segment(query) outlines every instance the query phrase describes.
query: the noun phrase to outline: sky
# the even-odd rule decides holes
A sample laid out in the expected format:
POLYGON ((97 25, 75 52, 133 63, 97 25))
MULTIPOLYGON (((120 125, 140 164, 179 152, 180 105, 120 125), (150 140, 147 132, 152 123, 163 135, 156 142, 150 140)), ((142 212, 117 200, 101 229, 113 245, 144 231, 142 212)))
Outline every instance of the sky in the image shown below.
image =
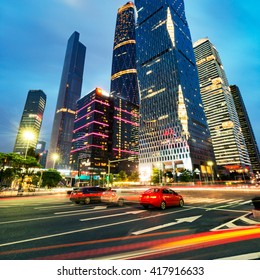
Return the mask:
MULTIPOLYGON (((12 152, 28 91, 40 89, 46 93, 47 101, 39 140, 46 141, 48 149, 64 59, 68 39, 74 31, 78 31, 80 35, 80 41, 87 47, 82 96, 85 95, 98 86, 109 92, 112 60, 112 52, 117 11, 128 0, 46 0, 42 1, 32 0, 1 0, 0 5, 0 127, 0 151, 5 153, 12 152)), ((229 83, 236 85, 240 88, 258 145, 260 141, 260 131, 259 116, 260 100, 259 96, 260 82, 260 28, 259 10, 255 0, 185 0, 186 14, 193 42, 206 37, 214 44, 220 55, 229 83)))

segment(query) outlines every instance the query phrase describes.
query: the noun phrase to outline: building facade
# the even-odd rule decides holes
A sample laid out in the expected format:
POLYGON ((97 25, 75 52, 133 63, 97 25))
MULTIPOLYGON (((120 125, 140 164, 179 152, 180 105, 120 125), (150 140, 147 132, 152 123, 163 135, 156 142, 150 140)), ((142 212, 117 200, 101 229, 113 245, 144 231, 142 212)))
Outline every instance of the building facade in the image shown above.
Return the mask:
POLYGON ((39 163, 41 164, 42 168, 45 168, 46 164, 47 157, 48 151, 46 149, 46 142, 44 141, 38 141, 37 145, 36 146, 35 153, 39 155, 39 163))
POLYGON ((43 116, 46 104, 46 94, 41 90, 30 90, 28 93, 21 120, 16 139, 13 152, 26 156, 27 151, 31 146, 34 150, 38 141, 39 136, 43 118, 43 116))
POLYGON ((46 167, 50 169, 53 165, 53 155, 57 154, 59 158, 56 164, 56 168, 69 169, 71 143, 72 139, 74 122, 76 111, 76 101, 80 98, 81 94, 86 48, 79 40, 79 32, 74 32, 71 36, 68 41, 62 74, 59 91, 56 108, 52 130, 51 138, 47 161, 46 167))
POLYGON ((216 160, 218 165, 228 170, 236 171, 248 168, 250 171, 251 165, 243 134, 232 95, 230 91, 229 85, 218 51, 208 38, 201 39, 194 43, 194 48, 199 76, 201 93, 206 115, 208 122, 211 134, 216 160))
POLYGON ((136 32, 137 56, 137 66, 141 100, 140 115, 139 154, 139 167, 142 180, 149 180, 153 167, 178 174, 180 170, 185 169, 192 171, 197 170, 203 175, 210 172, 211 168, 208 168, 207 162, 211 161, 214 165, 214 155, 208 127, 202 103, 199 86, 198 76, 192 43, 190 32, 186 18, 183 0, 162 0, 158 1, 136 0, 135 3, 138 15, 136 32))
POLYGON ((139 95, 136 64, 136 50, 135 19, 135 7, 133 2, 128 2, 118 9, 115 32, 114 41, 112 67, 110 93, 112 97, 113 107, 113 130, 112 153, 110 158, 113 162, 111 165, 111 172, 117 173, 123 170, 130 174, 135 171, 138 171, 138 142, 139 120, 139 95), (131 157, 131 161, 127 159, 131 157))
POLYGON ((139 105, 133 103, 128 101, 123 98, 117 97, 112 97, 113 111, 113 122, 112 129, 113 133, 112 142, 112 152, 110 160, 121 160, 112 164, 111 165, 111 172, 118 173, 122 170, 126 171, 129 175, 133 172, 138 172, 138 148, 139 126, 139 105))
POLYGON ((230 88, 233 98, 240 123, 243 135, 245 139, 245 141, 253 171, 255 173, 259 173, 260 171, 260 157, 259 150, 253 130, 242 96, 239 88, 235 85, 231 85, 230 88))
POLYGON ((111 104, 111 99, 108 93, 99 88, 97 88, 77 101, 77 106, 76 117, 74 123, 73 137, 70 155, 70 161, 71 169, 77 171, 79 175, 83 176, 90 181, 96 176, 100 176, 102 174, 106 174, 107 170, 108 160, 111 155, 112 147, 112 129, 113 112, 111 104))
POLYGON ((111 80, 111 84, 110 93, 115 97, 120 97, 126 100, 135 104, 139 104, 139 97, 137 77, 136 62, 136 51, 135 28, 135 10, 133 2, 127 2, 125 5, 118 9, 117 17, 114 40, 113 55, 112 65, 111 80))

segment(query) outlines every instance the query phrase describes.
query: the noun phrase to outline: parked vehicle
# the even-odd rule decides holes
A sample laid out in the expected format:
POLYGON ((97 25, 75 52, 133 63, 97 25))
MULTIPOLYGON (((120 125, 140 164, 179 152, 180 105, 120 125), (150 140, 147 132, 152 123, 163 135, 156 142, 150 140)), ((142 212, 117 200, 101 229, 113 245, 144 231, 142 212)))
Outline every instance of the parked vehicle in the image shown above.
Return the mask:
POLYGON ((119 206, 123 206, 126 203, 132 202, 133 203, 138 203, 139 199, 139 196, 137 192, 132 190, 116 189, 112 189, 104 192, 101 197, 101 202, 103 202, 109 204, 114 204, 119 206))
POLYGON ((183 197, 173 190, 169 188, 165 187, 154 187, 156 188, 151 188, 145 191, 140 197, 140 203, 144 208, 148 208, 150 206, 163 209, 163 211, 166 207, 173 206, 178 206, 183 207, 184 205, 184 201, 183 197))
POLYGON ((102 193, 106 190, 105 188, 97 187, 81 187, 73 190, 70 195, 70 200, 75 203, 77 204, 82 203, 88 204, 92 202, 100 202, 102 193))

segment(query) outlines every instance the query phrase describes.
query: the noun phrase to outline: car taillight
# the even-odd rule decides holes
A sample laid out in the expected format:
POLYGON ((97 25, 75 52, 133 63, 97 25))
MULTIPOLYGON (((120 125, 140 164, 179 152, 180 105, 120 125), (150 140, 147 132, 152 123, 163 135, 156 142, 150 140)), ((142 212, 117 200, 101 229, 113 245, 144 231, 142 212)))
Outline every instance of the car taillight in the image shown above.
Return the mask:
POLYGON ((156 195, 152 195, 151 194, 150 198, 154 199, 158 197, 156 195))

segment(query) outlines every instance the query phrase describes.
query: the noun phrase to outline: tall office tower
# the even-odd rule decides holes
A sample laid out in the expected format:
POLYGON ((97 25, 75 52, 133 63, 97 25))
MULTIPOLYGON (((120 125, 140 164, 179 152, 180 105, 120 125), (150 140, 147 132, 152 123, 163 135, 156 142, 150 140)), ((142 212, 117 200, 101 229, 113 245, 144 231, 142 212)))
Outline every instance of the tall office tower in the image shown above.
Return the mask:
POLYGON ((137 77, 136 62, 136 51, 135 28, 135 11, 133 2, 129 2, 118 9, 117 19, 115 33, 114 41, 113 58, 112 65, 111 82, 111 86, 110 93, 115 97, 117 96, 135 104, 139 104, 139 98, 137 77))
POLYGON ((105 174, 107 170, 108 160, 111 153, 112 129, 113 110, 111 104, 111 99, 108 93, 99 88, 97 88, 77 101, 77 106, 76 117, 74 123, 73 137, 70 158, 70 162, 72 170, 78 170, 79 174, 92 177, 94 175, 99 174, 105 174))
POLYGON ((208 122, 213 144, 216 160, 218 165, 228 170, 240 170, 246 168, 251 168, 251 164, 243 135, 232 95, 230 91, 228 81, 218 52, 208 38, 201 39, 194 43, 194 49, 199 76, 201 93, 206 115, 208 122))
POLYGON ((76 108, 76 101, 80 98, 81 94, 86 48, 79 40, 79 32, 74 32, 71 36, 68 41, 64 63, 60 86, 56 108, 52 130, 51 138, 46 167, 51 169, 53 165, 53 155, 58 154, 59 159, 55 167, 65 169, 69 168, 70 154, 71 145, 76 108))
POLYGON ((41 90, 29 90, 26 101, 19 128, 13 152, 26 156, 29 147, 31 147, 35 149, 37 144, 42 123, 43 116, 45 108, 46 102, 46 94, 41 90))
POLYGON ((112 152, 110 160, 121 160, 112 164, 111 165, 111 172, 118 172, 121 170, 126 170, 130 173, 136 170, 138 151, 138 140, 139 118, 139 95, 136 64, 136 50, 135 27, 135 7, 133 2, 128 2, 118 9, 115 33, 113 55, 110 92, 113 97, 113 104, 114 112, 112 152), (133 156, 137 157, 135 161, 127 161, 128 158, 133 156))
POLYGON ((141 176, 143 180, 149 180, 152 168, 156 167, 168 172, 178 173, 182 168, 192 171, 197 170, 201 172, 206 172, 208 160, 214 162, 214 155, 207 123, 202 103, 199 87, 198 76, 189 28, 186 20, 183 0, 160 0, 156 1, 142 0, 135 0, 138 16, 136 33, 137 47, 137 67, 141 98, 140 117, 139 160, 141 176))
POLYGON ((115 160, 121 160, 112 164, 111 165, 111 173, 118 173, 122 170, 126 171, 129 176, 132 172, 137 171, 138 161, 138 146, 139 124, 139 105, 128 101, 123 98, 117 97, 112 98, 113 106, 113 125, 112 129, 113 133, 112 146, 112 153, 110 159, 115 160))
POLYGON ((245 140, 246 145, 251 163, 253 172, 255 173, 260 172, 260 157, 259 150, 251 124, 245 105, 240 91, 238 87, 235 85, 231 85, 230 88, 233 98, 240 123, 245 140))

